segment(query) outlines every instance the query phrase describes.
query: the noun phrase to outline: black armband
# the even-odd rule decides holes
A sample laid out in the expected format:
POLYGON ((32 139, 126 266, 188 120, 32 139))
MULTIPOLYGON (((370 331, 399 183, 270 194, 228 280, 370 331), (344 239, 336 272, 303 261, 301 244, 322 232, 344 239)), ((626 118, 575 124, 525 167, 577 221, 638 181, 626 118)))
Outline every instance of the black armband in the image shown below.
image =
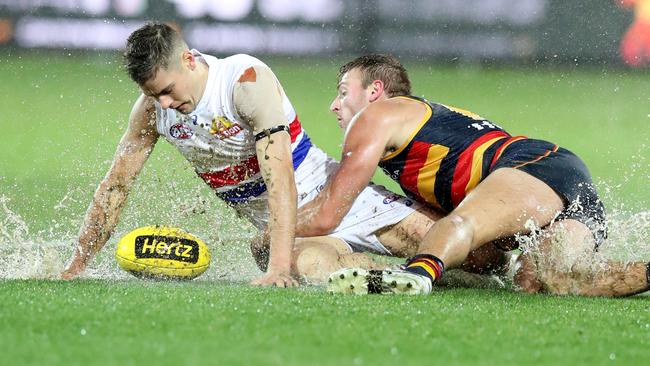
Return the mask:
POLYGON ((290 134, 290 130, 288 126, 284 125, 279 125, 268 129, 266 129, 260 132, 255 135, 255 141, 259 141, 261 139, 265 137, 269 137, 273 134, 278 132, 285 131, 290 134))

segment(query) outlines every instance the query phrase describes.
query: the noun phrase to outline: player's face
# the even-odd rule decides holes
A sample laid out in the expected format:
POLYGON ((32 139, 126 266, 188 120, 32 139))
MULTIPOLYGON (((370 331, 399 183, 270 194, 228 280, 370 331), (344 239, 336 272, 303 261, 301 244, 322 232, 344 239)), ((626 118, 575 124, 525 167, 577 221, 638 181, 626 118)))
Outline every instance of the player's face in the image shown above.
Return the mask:
POLYGON ((337 89, 337 94, 330 106, 330 110, 336 114, 339 126, 344 129, 346 129, 353 117, 370 103, 370 98, 372 91, 372 86, 363 87, 362 76, 361 72, 357 69, 352 69, 342 76, 337 89))
POLYGON ((172 108, 183 114, 189 114, 195 109, 197 100, 192 94, 191 76, 186 68, 182 65, 171 65, 168 69, 160 68, 155 76, 140 86, 145 94, 154 98, 159 102, 162 108, 172 108))

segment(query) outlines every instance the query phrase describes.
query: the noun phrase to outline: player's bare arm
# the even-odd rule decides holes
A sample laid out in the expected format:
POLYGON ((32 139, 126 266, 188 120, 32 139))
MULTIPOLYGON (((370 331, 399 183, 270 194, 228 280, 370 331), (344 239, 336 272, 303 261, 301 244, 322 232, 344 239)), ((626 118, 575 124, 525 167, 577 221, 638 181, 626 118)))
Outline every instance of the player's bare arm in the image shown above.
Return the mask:
POLYGON ((270 69, 264 66, 256 66, 245 70, 235 87, 233 94, 234 103, 238 113, 251 124, 257 137, 256 151, 261 173, 267 187, 268 193, 270 252, 267 273, 262 277, 253 281, 252 284, 290 287, 298 284, 291 276, 291 257, 294 243, 297 205, 297 196, 291 151, 291 141, 284 114, 282 100, 283 92, 279 83, 270 69))
POLYGON ((298 215, 299 220, 295 234, 300 237, 326 235, 334 230, 348 212, 361 191, 368 185, 380 160, 395 144, 393 137, 396 124, 391 122, 396 118, 402 118, 397 114, 391 113, 387 107, 395 101, 382 101, 369 106, 354 117, 347 129, 345 136, 340 167, 330 178, 327 184, 315 199, 301 208, 298 215))
POLYGON ((110 169, 96 190, 80 231, 77 247, 71 262, 62 274, 62 279, 73 279, 83 271, 98 251, 105 245, 118 222, 119 217, 131 187, 153 149, 158 137, 155 127, 155 112, 153 99, 142 95, 135 103, 130 115, 128 128, 119 143, 110 169))

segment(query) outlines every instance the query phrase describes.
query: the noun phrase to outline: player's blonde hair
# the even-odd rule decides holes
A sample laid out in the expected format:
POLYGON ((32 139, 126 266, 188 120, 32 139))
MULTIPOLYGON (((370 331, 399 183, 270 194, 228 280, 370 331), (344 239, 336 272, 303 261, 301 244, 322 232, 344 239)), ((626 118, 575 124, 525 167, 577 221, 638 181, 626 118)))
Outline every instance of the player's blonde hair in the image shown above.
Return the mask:
POLYGON ((146 24, 132 33, 127 40, 126 49, 124 53, 124 64, 131 79, 140 85, 154 77, 160 68, 166 69, 175 62, 174 55, 187 48, 186 44, 179 32, 167 24, 158 22, 154 22, 146 24))
POLYGON ((339 70, 338 81, 340 81, 344 74, 353 69, 358 69, 362 74, 362 84, 364 88, 371 84, 375 80, 381 80, 384 84, 386 94, 390 97, 407 95, 411 95, 411 84, 406 70, 397 58, 389 55, 381 54, 367 54, 359 57, 343 65, 339 70))

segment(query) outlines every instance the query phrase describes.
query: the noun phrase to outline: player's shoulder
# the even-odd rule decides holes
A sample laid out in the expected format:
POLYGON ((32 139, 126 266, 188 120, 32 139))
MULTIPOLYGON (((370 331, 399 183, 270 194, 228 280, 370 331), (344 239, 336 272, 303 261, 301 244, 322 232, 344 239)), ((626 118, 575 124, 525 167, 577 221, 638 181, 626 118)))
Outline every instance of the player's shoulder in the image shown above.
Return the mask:
POLYGON ((132 110, 132 112, 140 112, 155 113, 155 99, 142 93, 141 93, 134 103, 132 110))
POLYGON ((233 82, 250 81, 254 81, 263 75, 274 78, 274 73, 265 63, 253 56, 246 54, 237 54, 221 59, 221 65, 220 69, 223 74, 228 76, 233 82))
POLYGON ((222 59, 221 60, 223 67, 237 69, 245 69, 249 67, 260 67, 269 68, 264 62, 257 58, 253 56, 246 54, 234 54, 236 55, 229 56, 222 59))
POLYGON ((406 97, 395 97, 374 102, 365 107, 352 121, 346 135, 357 136, 356 138, 364 139, 368 138, 372 139, 391 136, 416 122, 422 120, 422 116, 427 114, 426 109, 419 101, 406 97))
POLYGON ((152 125, 155 121, 156 105, 155 99, 144 94, 140 94, 134 103, 129 120, 129 125, 134 126, 138 126, 143 127, 152 125))
POLYGON ((375 121, 382 121, 388 123, 392 122, 396 119, 401 119, 404 115, 410 111, 421 109, 422 102, 408 97, 403 97, 394 97, 369 104, 363 111, 361 114, 365 119, 369 119, 375 121))

